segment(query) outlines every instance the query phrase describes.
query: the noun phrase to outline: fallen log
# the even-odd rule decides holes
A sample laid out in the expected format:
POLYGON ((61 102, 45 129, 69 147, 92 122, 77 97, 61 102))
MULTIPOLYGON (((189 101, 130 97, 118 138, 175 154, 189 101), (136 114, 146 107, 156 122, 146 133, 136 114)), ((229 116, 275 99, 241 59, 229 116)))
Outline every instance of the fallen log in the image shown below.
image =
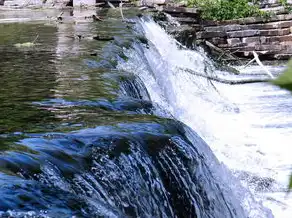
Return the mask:
POLYGON ((213 76, 205 74, 199 73, 195 71, 188 68, 182 68, 178 67, 179 70, 182 70, 196 76, 202 77, 212 81, 214 81, 226 84, 233 85, 247 84, 256 83, 268 82, 271 80, 267 78, 251 79, 234 80, 226 79, 215 76, 213 76))

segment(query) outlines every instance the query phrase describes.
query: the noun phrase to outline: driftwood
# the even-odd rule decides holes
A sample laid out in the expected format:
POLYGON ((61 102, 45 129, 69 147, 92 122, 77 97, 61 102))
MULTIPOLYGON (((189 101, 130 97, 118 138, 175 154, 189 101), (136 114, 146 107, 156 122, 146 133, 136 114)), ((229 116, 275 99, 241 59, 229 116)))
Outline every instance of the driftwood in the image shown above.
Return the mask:
POLYGON ((92 15, 93 22, 94 20, 95 22, 98 21, 102 21, 104 20, 100 17, 95 15, 92 15))
MULTIPOLYGON (((234 51, 233 53, 228 53, 220 48, 214 45, 210 42, 209 41, 205 41, 206 45, 212 49, 220 53, 222 53, 221 54, 218 59, 218 60, 222 58, 222 56, 226 56, 232 60, 240 60, 235 56, 233 55, 234 51)), ((258 65, 262 67, 262 68, 270 77, 270 78, 274 79, 274 77, 270 71, 263 65, 259 58, 258 54, 254 51, 252 52, 254 57, 254 58, 246 64, 243 68, 247 67, 249 65, 253 62, 256 61, 258 65)))
POLYGON ((126 20, 124 18, 122 6, 123 5, 122 0, 120 4, 119 2, 119 7, 122 19, 122 20, 126 20))
POLYGON ((254 59, 253 59, 249 62, 248 63, 244 68, 246 67, 254 61, 255 61, 257 62, 259 66, 261 66, 266 73, 273 79, 274 79, 274 77, 270 71, 263 65, 259 58, 257 53, 254 51, 253 50, 254 59))
MULTIPOLYGON (((234 57, 233 53, 228 53, 220 48, 219 48, 211 43, 212 42, 206 41, 205 40, 206 45, 212 49, 222 54, 219 57, 220 60, 221 58, 221 57, 225 55, 226 56, 232 60, 239 60, 235 55, 234 57)), ((262 67, 262 68, 268 76, 272 79, 274 79, 274 77, 270 71, 263 65, 259 58, 258 54, 255 51, 251 52, 253 53, 254 58, 246 64, 243 68, 243 69, 249 65, 253 62, 256 61, 259 66, 262 67)), ((253 81, 260 82, 265 82, 263 81, 253 80, 249 80, 249 83, 253 83, 253 81)), ((237 84, 241 84, 243 83, 239 83, 237 84)), ((244 83, 246 83, 245 81, 244 83)))
POLYGON ((205 74, 199 73, 188 68, 181 68, 179 67, 178 69, 182 70, 191 74, 194 75, 205 78, 209 80, 218 82, 231 85, 247 84, 254 83, 268 82, 271 80, 266 78, 257 79, 253 79, 235 80, 225 79, 214 76, 212 76, 205 74))
POLYGON ((115 7, 111 2, 107 1, 107 4, 113 9, 115 9, 115 7))
POLYGON ((220 59, 222 56, 225 56, 231 59, 232 60, 238 60, 238 58, 232 54, 230 54, 227 52, 216 46, 210 42, 209 41, 205 41, 206 45, 215 51, 219 52, 220 53, 221 53, 220 59))

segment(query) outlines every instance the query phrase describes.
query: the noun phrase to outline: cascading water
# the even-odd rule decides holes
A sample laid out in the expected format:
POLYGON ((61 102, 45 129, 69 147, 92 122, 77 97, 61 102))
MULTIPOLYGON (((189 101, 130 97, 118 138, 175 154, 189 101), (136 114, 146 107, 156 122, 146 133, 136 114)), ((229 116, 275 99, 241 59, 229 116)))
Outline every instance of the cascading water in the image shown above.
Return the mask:
POLYGON ((179 217, 226 218, 230 217, 245 218, 273 217, 270 210, 265 208, 255 197, 264 197, 259 191, 255 196, 238 181, 243 177, 248 186, 255 183, 259 189, 271 180, 261 180, 263 175, 251 170, 245 165, 241 165, 245 159, 239 155, 235 156, 241 163, 234 161, 232 154, 246 145, 250 145, 251 150, 239 150, 245 155, 252 151, 253 144, 258 143, 249 133, 250 124, 236 117, 243 112, 246 101, 239 101, 227 95, 229 87, 210 83, 205 78, 193 76, 180 68, 189 68, 200 73, 215 74, 215 69, 211 62, 202 51, 194 51, 178 48, 176 41, 149 18, 137 21, 133 35, 121 20, 105 20, 92 29, 95 33, 104 29, 108 32, 118 35, 113 42, 100 49, 104 44, 90 43, 90 47, 97 45, 97 57, 88 56, 70 60, 65 56, 76 55, 87 42, 69 39, 66 35, 70 29, 80 30, 83 35, 88 26, 82 24, 66 29, 61 25, 57 35, 54 28, 32 25, 25 28, 40 29, 40 38, 45 42, 43 34, 53 33, 47 38, 54 43, 58 41, 56 54, 52 53, 53 43, 39 51, 35 47, 33 52, 26 50, 22 51, 10 49, 2 57, 4 61, 0 66, 4 72, 0 95, 0 107, 9 117, 9 122, 0 128, 0 217, 179 217), (45 64, 47 72, 32 71, 39 64, 45 64), (37 83, 22 96, 23 92, 35 77, 37 83), (31 57, 34 64, 23 66, 31 57), (9 74, 12 61, 16 70, 9 74), (219 163, 213 153, 214 152, 224 164, 219 163), (74 49, 66 49, 68 41, 74 49), (238 125, 241 129, 233 132, 238 125), (45 81, 39 88, 40 81, 45 81), (249 142, 244 141, 246 135, 249 142), (209 142, 208 146, 202 138, 209 142), (230 170, 234 170, 233 176, 230 170))
MULTIPOLYGON (((291 157, 288 144, 292 129, 287 115, 291 115, 288 105, 292 103, 292 99, 289 93, 269 84, 238 85, 232 86, 209 81, 205 78, 193 75, 181 69, 190 69, 201 74, 220 76, 226 79, 238 79, 253 78, 262 73, 260 68, 250 68, 243 71, 241 75, 237 76, 222 72, 216 71, 212 63, 201 50, 193 51, 183 48, 157 24, 147 19, 141 21, 138 32, 145 35, 149 41, 147 48, 135 44, 133 49, 128 49, 124 52, 130 57, 128 61, 119 65, 120 69, 132 72, 140 77, 146 86, 152 101, 166 108, 174 117, 193 128, 209 145, 215 154, 234 174, 246 188, 250 189, 256 199, 263 202, 267 207, 271 208, 275 217, 288 217, 292 214, 291 207, 291 197, 286 196, 291 163, 291 157)), ((245 208, 250 212, 249 217, 267 217, 269 214, 262 214, 262 208, 255 203, 250 195, 237 190, 237 195, 246 196, 241 199, 245 208), (252 205, 256 206, 252 211, 252 205)), ((272 68, 269 70, 276 74, 281 71, 283 67, 272 68)), ((235 191, 239 188, 231 184, 235 191)), ((231 179, 232 183, 237 183, 231 179)))
MULTIPOLYGON (((241 199, 237 198, 229 186, 222 183, 223 168, 217 161, 206 143, 195 133, 181 122, 169 118, 173 117, 163 106, 153 105, 148 91, 141 78, 128 72, 117 70, 116 65, 126 59, 122 47, 138 42, 135 35, 130 34, 124 24, 110 19, 96 26, 99 32, 103 26, 107 32, 122 36, 106 46, 103 42, 102 52, 96 57, 88 56, 77 59, 70 57, 79 53, 87 43, 98 48, 98 43, 74 40, 66 37, 72 26, 61 25, 57 35, 54 28, 36 24, 27 25, 23 29, 37 29, 44 44, 46 38, 51 41, 47 46, 34 47, 33 52, 29 49, 18 50, 9 48, 9 52, 1 53, 3 59, 1 75, 3 81, 0 94, 2 114, 8 114, 8 118, 1 116, 0 152, 0 217, 162 217, 247 217, 246 212, 242 207, 241 199), (47 66, 42 73, 37 72, 40 63, 47 66), (165 116, 155 116, 154 112, 165 116), (30 63, 23 67, 26 62, 30 63)), ((73 28, 74 32, 78 30, 83 32, 90 27, 82 25, 73 28)))

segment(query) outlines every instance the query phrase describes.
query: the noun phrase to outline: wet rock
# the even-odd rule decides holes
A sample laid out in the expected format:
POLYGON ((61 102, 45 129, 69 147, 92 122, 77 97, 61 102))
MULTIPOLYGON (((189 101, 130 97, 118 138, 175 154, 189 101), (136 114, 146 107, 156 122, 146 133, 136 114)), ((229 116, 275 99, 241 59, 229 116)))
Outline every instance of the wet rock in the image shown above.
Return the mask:
MULTIPOLYGON (((156 12, 153 16, 154 21, 156 22, 163 21, 167 21, 168 19, 165 13, 159 12, 157 14, 156 12)), ((140 18, 141 16, 140 17, 141 14, 136 15, 140 18)))
POLYGON ((98 36, 94 36, 93 39, 100 41, 109 41, 114 40, 114 37, 110 36, 102 36, 96 35, 98 36))

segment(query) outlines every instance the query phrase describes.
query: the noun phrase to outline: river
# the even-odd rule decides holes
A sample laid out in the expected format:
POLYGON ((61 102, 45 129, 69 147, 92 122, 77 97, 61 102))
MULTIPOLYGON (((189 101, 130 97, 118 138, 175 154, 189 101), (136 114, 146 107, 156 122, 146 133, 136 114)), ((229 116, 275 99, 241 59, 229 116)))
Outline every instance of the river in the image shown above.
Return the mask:
MULTIPOLYGON (((132 22, 121 22, 119 11, 109 9, 98 12, 106 19, 102 22, 90 22, 81 18, 95 11, 80 11, 66 12, 64 21, 57 24, 48 18, 57 16, 60 11, 9 11, 0 15, 0 134, 0 216, 5 217, 200 217, 288 217, 291 213, 291 198, 286 192, 291 163, 288 143, 291 138, 291 111, 288 106, 292 103, 290 93, 268 84, 239 85, 234 86, 211 83, 204 78, 193 75, 180 68, 189 68, 201 73, 214 74, 233 79, 256 77, 264 72, 259 67, 240 68, 243 74, 238 76, 216 70, 214 64, 201 49, 191 50, 183 48, 157 24, 149 17, 137 18, 135 9, 123 12, 132 22), (95 35, 115 38, 109 41, 93 40, 95 35), (37 37, 34 46, 16 46, 17 43, 31 42, 37 37)), ((275 76, 283 70, 284 66, 270 67, 275 76)))

